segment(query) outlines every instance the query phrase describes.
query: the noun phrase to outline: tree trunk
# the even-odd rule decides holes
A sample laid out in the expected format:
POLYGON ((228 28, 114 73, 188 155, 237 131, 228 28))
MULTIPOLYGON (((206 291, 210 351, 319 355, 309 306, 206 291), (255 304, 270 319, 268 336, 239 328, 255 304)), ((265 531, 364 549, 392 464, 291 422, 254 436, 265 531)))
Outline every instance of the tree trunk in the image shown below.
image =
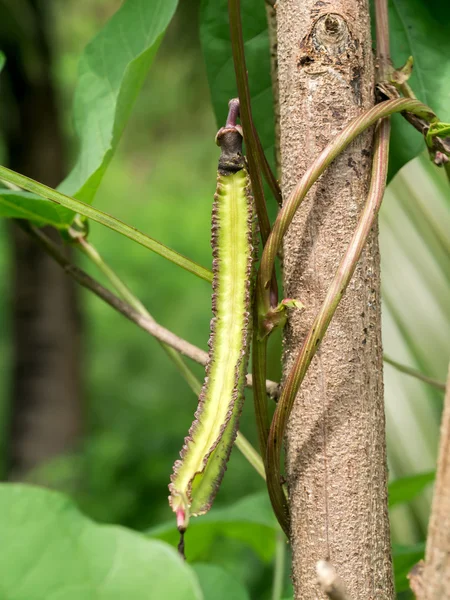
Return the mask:
POLYGON ((437 473, 427 539, 425 563, 421 563, 411 575, 411 586, 418 600, 450 600, 450 370, 449 368, 441 428, 437 473))
MULTIPOLYGON (((79 324, 74 286, 57 264, 14 224, 11 228, 12 257, 13 369, 9 455, 9 479, 23 479, 31 469, 71 448, 77 439, 81 428, 81 392, 79 365, 79 324)), ((45 31, 46 15, 39 2, 31 1, 25 4, 28 27, 27 33, 21 31, 12 10, 2 7, 2 49, 6 55, 6 81, 9 93, 8 119, 4 128, 10 167, 50 186, 56 186, 65 174, 64 147, 51 71, 51 61, 48 38, 45 31)))
MULTIPOLYGON (((293 577, 296 599, 325 598, 317 585, 316 562, 328 559, 336 569, 353 600, 389 600, 394 598, 387 503, 387 476, 383 395, 380 301, 380 272, 377 231, 373 231, 354 276, 312 364, 296 400, 287 431, 287 474, 292 527, 293 577)), ((374 83, 368 0, 336 0, 325 2, 310 0, 278 0, 277 19, 281 165, 283 198, 287 196, 312 161, 331 139, 351 120, 374 103, 374 83)), ((301 300, 307 308, 302 314, 292 313, 285 330, 283 371, 287 374, 324 296, 357 222, 368 188, 373 137, 370 132, 359 138, 328 170, 310 192, 297 214, 284 240, 284 296, 301 300)))

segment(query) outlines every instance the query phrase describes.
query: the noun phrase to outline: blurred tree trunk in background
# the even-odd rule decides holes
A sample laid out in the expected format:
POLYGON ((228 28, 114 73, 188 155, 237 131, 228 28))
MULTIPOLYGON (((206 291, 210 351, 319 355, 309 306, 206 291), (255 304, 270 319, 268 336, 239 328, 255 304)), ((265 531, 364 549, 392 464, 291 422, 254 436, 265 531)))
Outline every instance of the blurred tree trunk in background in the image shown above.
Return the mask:
MULTIPOLYGON (((14 223, 11 228, 12 260, 11 286, 13 319, 13 372, 10 417, 9 467, 8 478, 21 480, 36 466, 70 449, 78 438, 82 424, 81 388, 79 364, 79 337, 80 327, 74 286, 57 264, 37 247, 14 223)), ((48 22, 48 3, 30 0, 18 3, 14 0, 3 0, 0 4, 0 42, 7 59, 3 80, 5 85, 3 90, 7 97, 4 124, 4 136, 9 165, 13 169, 48 185, 56 186, 65 175, 64 142, 59 120, 56 92, 52 81, 50 43, 46 29, 48 22)), ((58 234, 51 232, 57 240, 58 234)))

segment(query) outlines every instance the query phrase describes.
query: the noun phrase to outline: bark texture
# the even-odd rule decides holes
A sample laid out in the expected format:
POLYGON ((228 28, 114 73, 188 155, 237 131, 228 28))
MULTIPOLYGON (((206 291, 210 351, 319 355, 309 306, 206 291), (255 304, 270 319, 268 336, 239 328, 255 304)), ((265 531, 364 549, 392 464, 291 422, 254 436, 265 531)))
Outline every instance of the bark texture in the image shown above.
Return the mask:
POLYGON ((450 371, 449 369, 441 428, 437 473, 427 539, 425 563, 411 575, 411 586, 415 593, 418 600, 450 600, 450 371))
MULTIPOLYGON (((325 598, 317 583, 315 569, 318 560, 330 560, 353 600, 389 600, 394 599, 387 504, 387 476, 383 395, 380 298, 380 270, 377 232, 373 231, 370 241, 298 395, 290 420, 287 436, 287 472, 292 525, 293 577, 296 599, 308 600, 325 598)), ((278 62, 283 198, 287 196, 311 162, 332 138, 353 118, 374 104, 374 86, 368 0, 279 0, 277 4, 278 62)), ((331 167, 313 188, 300 208, 284 240, 284 296, 301 300, 307 307, 300 316, 293 312, 286 327, 284 341, 284 374, 289 370, 354 230, 367 193, 370 173, 372 136, 370 132, 357 140, 331 167)))
MULTIPOLYGON (((53 259, 46 254, 33 240, 12 224, 11 228, 12 266, 13 371, 9 455, 9 479, 20 480, 25 478, 31 469, 72 448, 78 438, 82 424, 81 377, 79 369, 79 323, 74 285, 53 259)), ((8 100, 4 108, 7 118, 3 120, 4 131, 10 168, 51 186, 56 186, 65 175, 64 144, 59 119, 56 91, 53 84, 49 37, 46 30, 48 5, 37 0, 29 0, 21 5, 28 19, 21 20, 21 12, 13 3, 0 6, 0 39, 7 58, 3 89, 8 100), (25 20, 30 29, 21 28, 25 20)), ((48 231, 56 240, 60 237, 56 232, 48 231)))

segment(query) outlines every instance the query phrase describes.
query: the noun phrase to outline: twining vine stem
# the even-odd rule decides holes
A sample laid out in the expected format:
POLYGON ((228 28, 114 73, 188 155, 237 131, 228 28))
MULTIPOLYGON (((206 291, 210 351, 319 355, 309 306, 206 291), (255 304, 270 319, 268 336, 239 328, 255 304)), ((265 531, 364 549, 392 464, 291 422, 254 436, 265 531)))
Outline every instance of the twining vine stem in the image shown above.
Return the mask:
MULTIPOLYGON (((286 498, 280 487, 279 464, 275 470, 274 461, 281 451, 282 439, 273 433, 274 422, 272 422, 272 443, 276 443, 276 450, 268 448, 269 419, 266 399, 262 392, 266 375, 266 360, 267 338, 257 333, 264 329, 264 322, 271 309, 271 302, 269 286, 277 253, 280 247, 284 235, 301 203, 312 186, 339 154, 359 135, 378 121, 394 113, 408 110, 432 122, 438 119, 430 108, 416 100, 408 99, 396 99, 383 102, 359 116, 331 141, 307 170, 286 201, 279 213, 265 246, 257 278, 255 304, 255 320, 253 344, 253 370, 255 410, 259 437, 260 450, 266 463, 272 457, 271 473, 269 477, 266 464, 269 490, 271 487, 275 512, 287 533, 286 508, 286 498)), ((294 386, 289 392, 295 395, 288 401, 289 395, 285 393, 283 402, 288 402, 289 406, 277 406, 278 418, 283 417, 277 425, 278 433, 283 435, 288 416, 297 391, 294 386)), ((390 136, 381 134, 378 143, 382 148, 381 155, 387 154, 387 140, 390 136)))
POLYGON ((240 6, 240 0, 229 0, 228 5, 230 28, 230 33, 237 86, 240 103, 240 111, 245 143, 247 147, 247 155, 250 175, 262 240, 264 245, 270 232, 270 225, 261 178, 262 172, 278 204, 281 205, 281 190, 264 154, 260 140, 253 122, 244 47, 240 6))
POLYGON ((389 119, 383 119, 376 127, 371 182, 367 200, 352 238, 329 287, 323 303, 312 324, 284 384, 273 418, 267 445, 266 470, 269 493, 274 510, 286 534, 289 535, 289 514, 285 496, 280 484, 281 478, 280 463, 281 451, 287 423, 294 401, 307 370, 325 334, 334 313, 348 286, 371 229, 376 219, 384 193, 386 181, 388 161, 388 143, 390 131, 389 119))
POLYGON ((326 169, 347 147, 353 140, 379 120, 395 113, 407 111, 420 116, 430 122, 434 122, 438 120, 436 116, 428 106, 416 100, 400 98, 383 102, 373 107, 356 118, 348 125, 331 141, 307 170, 300 181, 293 190, 280 211, 264 248, 258 279, 258 292, 260 296, 260 309, 264 315, 270 308, 269 284, 277 253, 281 246, 282 240, 298 208, 309 190, 326 169))

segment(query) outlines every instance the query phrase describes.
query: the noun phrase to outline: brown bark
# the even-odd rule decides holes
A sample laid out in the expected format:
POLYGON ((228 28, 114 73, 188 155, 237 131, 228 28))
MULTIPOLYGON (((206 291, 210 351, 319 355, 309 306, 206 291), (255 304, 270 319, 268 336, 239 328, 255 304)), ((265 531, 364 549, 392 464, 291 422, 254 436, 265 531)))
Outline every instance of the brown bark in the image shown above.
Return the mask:
MULTIPOLYGON (((329 560, 343 580, 350 598, 388 600, 394 598, 387 504, 387 477, 383 396, 380 302, 380 271, 377 235, 374 231, 346 294, 340 305, 297 397, 287 432, 287 471, 292 530, 293 576, 296 599, 325 598, 316 582, 315 565, 320 560, 329 560)), ((374 104, 373 62, 367 0, 279 0, 277 4, 278 38, 278 68, 280 103, 282 191, 285 198, 319 152, 351 119, 374 104)), ((291 313, 284 337, 284 374, 289 370, 354 230, 367 193, 370 167, 372 136, 370 132, 357 140, 331 167, 314 187, 298 212, 284 240, 284 296, 301 300, 307 308, 302 314, 291 313)))
POLYGON ((427 539, 425 563, 411 575, 411 586, 415 593, 418 600, 450 600, 450 371, 449 369, 441 428, 437 473, 427 539))
MULTIPOLYGON (((11 228, 12 257, 13 369, 9 455, 9 479, 23 479, 31 469, 71 448, 77 439, 81 428, 81 403, 80 376, 78 363, 79 329, 74 285, 64 274, 56 263, 27 236, 13 224, 11 228)), ((45 30, 46 16, 40 2, 32 0, 26 4, 29 29, 25 32, 20 29, 20 19, 2 6, 2 48, 7 58, 5 77, 9 93, 8 118, 4 129, 11 168, 49 185, 56 186, 65 175, 64 147, 57 106, 56 94, 52 81, 50 52, 48 38, 45 30)))

